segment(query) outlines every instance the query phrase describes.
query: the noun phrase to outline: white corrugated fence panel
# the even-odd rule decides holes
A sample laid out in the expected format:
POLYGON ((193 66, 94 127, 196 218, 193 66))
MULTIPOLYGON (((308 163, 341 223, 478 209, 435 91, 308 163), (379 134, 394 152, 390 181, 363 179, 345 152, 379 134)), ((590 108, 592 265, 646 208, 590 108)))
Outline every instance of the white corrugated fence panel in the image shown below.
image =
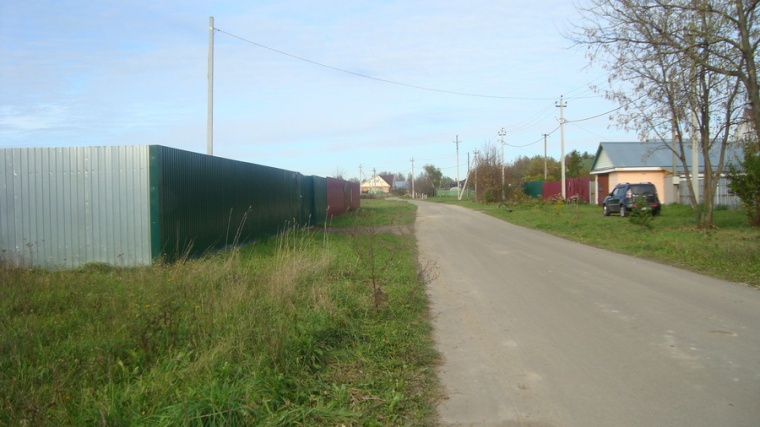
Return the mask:
POLYGON ((97 262, 120 266, 146 265, 151 262, 149 178, 149 146, 118 146, 110 147, 26 148, 0 149, 0 260, 18 266, 52 268, 79 266, 88 263, 97 262))

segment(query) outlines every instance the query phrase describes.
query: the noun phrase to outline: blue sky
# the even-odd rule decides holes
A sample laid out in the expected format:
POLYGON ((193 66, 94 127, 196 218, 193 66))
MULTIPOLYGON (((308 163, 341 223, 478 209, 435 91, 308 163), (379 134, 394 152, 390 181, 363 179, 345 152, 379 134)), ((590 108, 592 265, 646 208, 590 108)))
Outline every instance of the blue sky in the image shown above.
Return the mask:
POLYGON ((543 134, 553 132, 548 138, 548 155, 560 158, 559 109, 555 106, 561 94, 566 102, 565 150, 595 151, 600 141, 636 140, 635 136, 615 129, 608 115, 585 121, 617 107, 588 88, 592 84, 606 87, 607 75, 601 68, 588 68, 583 49, 573 49, 561 35, 577 17, 572 2, 556 0, 508 0, 305 1, 293 0, 237 2, 201 1, 51 1, 27 0, 0 4, 0 148, 156 144, 206 153, 208 45, 208 18, 215 22, 214 115, 214 155, 301 172, 306 175, 359 177, 359 165, 367 176, 372 170, 409 173, 413 157, 416 172, 431 163, 453 178, 457 175, 456 139, 458 135, 460 174, 463 179, 468 155, 490 143, 500 147, 499 130, 505 129, 505 159, 510 162, 518 156, 544 155, 543 134))

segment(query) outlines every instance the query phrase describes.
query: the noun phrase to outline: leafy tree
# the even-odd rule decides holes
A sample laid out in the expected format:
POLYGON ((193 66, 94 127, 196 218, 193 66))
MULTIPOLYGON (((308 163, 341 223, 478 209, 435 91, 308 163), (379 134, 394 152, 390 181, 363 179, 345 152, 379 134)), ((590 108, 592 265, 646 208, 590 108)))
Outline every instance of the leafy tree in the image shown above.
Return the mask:
POLYGON ((529 174, 531 159, 526 156, 518 156, 511 164, 506 165, 506 173, 510 180, 511 181, 517 181, 525 179, 529 174))
POLYGON ((430 164, 426 164, 423 168, 426 175, 431 181, 432 185, 437 186, 437 188, 441 188, 441 181, 443 176, 441 170, 430 164))
POLYGON ((514 185, 517 183, 522 184, 522 183, 542 180, 553 181, 560 180, 560 163, 556 160, 550 157, 545 159, 543 156, 537 155, 530 158, 523 156, 518 157, 515 161, 506 167, 508 181, 514 185), (546 177, 545 174, 545 166, 546 168, 546 177))
POLYGON ((565 163, 566 165, 566 178, 577 178, 589 176, 590 172, 590 168, 595 156, 587 152, 580 153, 579 151, 575 150, 566 155, 565 163))
POLYGON ((566 156, 566 172, 567 178, 577 178, 582 175, 583 161, 581 154, 576 150, 574 150, 566 156))
POLYGON ((756 143, 747 141, 744 145, 743 150, 743 158, 739 166, 731 163, 728 166, 730 182, 729 185, 730 189, 742 200, 743 206, 748 216, 749 222, 752 227, 760 227, 760 149, 756 143))

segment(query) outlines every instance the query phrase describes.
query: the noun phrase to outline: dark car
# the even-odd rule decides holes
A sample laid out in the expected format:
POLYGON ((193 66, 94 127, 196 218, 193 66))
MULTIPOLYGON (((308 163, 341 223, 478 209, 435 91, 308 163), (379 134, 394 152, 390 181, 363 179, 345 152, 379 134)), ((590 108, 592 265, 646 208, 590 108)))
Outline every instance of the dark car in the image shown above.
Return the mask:
POLYGON ((619 213, 623 218, 636 207, 635 203, 640 200, 645 200, 647 205, 640 207, 644 210, 650 210, 653 215, 659 215, 661 211, 661 205, 658 197, 656 188, 654 184, 648 182, 646 183, 622 183, 617 185, 603 201, 603 212, 606 217, 613 213, 619 213))

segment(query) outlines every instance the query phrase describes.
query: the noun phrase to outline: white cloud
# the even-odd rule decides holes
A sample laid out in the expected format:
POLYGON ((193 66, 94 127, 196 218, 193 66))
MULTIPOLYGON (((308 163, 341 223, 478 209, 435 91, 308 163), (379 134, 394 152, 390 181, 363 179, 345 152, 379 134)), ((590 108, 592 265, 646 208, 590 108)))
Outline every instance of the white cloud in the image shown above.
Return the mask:
POLYGON ((66 107, 54 105, 40 105, 33 108, 29 108, 22 110, 8 106, 0 107, 0 129, 4 133, 10 134, 58 128, 65 124, 68 114, 66 107))

